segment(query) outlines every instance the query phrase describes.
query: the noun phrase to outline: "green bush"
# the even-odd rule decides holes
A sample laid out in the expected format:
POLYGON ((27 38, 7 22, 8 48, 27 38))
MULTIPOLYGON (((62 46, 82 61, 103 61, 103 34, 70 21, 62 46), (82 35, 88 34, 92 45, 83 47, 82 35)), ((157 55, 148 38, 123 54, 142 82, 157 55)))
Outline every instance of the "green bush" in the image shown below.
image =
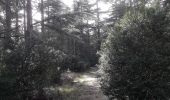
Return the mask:
POLYGON ((59 84, 60 82, 60 77, 62 72, 60 64, 64 58, 65 54, 58 50, 53 49, 53 47, 48 46, 37 39, 34 39, 31 44, 31 48, 29 54, 28 53, 24 47, 24 43, 18 44, 18 46, 16 46, 14 50, 4 52, 4 57, 3 62, 5 63, 2 63, 3 66, 0 71, 1 71, 0 76, 0 97, 5 98, 5 100, 16 100, 23 100, 26 98, 31 98, 35 95, 34 91, 39 91, 43 89, 45 87, 47 87, 54 84, 59 84))
POLYGON ((69 62, 70 61, 69 63, 71 63, 67 65, 69 65, 69 69, 74 72, 81 72, 86 71, 89 67, 90 69, 90 64, 88 62, 84 61, 78 57, 72 56, 74 57, 70 58, 69 62))
POLYGON ((109 96, 110 100, 114 100, 116 98, 123 100, 127 98, 130 100, 168 100, 170 96, 170 83, 169 85, 170 79, 170 32, 170 19, 167 15, 165 10, 156 11, 153 9, 147 9, 145 15, 139 12, 135 13, 130 12, 126 13, 124 17, 116 24, 114 30, 108 37, 105 43, 103 43, 101 54, 100 62, 100 66, 103 72, 101 81, 102 89, 105 94, 109 96))

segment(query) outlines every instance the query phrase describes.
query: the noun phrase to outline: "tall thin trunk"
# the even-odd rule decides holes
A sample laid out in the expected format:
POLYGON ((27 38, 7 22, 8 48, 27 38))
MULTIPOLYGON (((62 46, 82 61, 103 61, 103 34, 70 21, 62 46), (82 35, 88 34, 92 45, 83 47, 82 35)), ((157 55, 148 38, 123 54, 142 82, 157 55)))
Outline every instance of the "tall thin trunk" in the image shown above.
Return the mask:
POLYGON ((18 0, 16 0, 16 12, 15 10, 16 16, 16 25, 15 23, 16 30, 15 39, 17 43, 19 40, 19 26, 18 22, 19 24, 18 12, 19 8, 18 10, 18 2, 19 4, 18 0))
POLYGON ((26 1, 24 0, 24 34, 26 34, 26 1))
POLYGON ((10 0, 5 0, 5 10, 6 16, 5 14, 6 20, 5 28, 6 30, 4 43, 4 47, 5 49, 9 49, 10 48, 11 34, 11 13, 10 0))
POLYGON ((26 10, 27 14, 27 27, 25 28, 27 28, 25 32, 25 54, 27 61, 28 65, 27 63, 28 66, 30 58, 29 54, 30 56, 31 46, 31 36, 33 28, 32 25, 32 11, 31 4, 31 0, 27 0, 26 10))
POLYGON ((10 32, 9 32, 11 28, 11 13, 10 0, 6 0, 5 6, 6 18, 6 25, 7 35, 10 36, 10 32))
POLYGON ((27 29, 25 34, 25 38, 26 44, 29 48, 28 44, 30 44, 30 40, 32 31, 33 30, 32 23, 32 9, 31 0, 27 0, 27 8, 26 6, 27 10, 26 8, 27 12, 26 10, 27 14, 27 29))
MULTIPOLYGON (((47 13, 48 18, 50 18, 50 6, 48 6, 47 9, 48 10, 47 13)), ((47 21, 49 25, 50 21, 50 20, 47 21)), ((49 0, 47 0, 48 5, 49 4, 49 0)))
POLYGON ((80 31, 83 39, 84 28, 83 25, 83 4, 84 3, 80 2, 80 18, 81 20, 80 31))
POLYGON ((97 44, 97 49, 100 50, 101 41, 101 37, 100 26, 100 19, 99 6, 99 0, 96 1, 97 5, 97 37, 98 35, 97 44))
POLYGON ((31 31, 33 27, 32 26, 32 8, 31 1, 33 0, 27 0, 27 31, 31 31))
MULTIPOLYGON (((25 32, 25 57, 24 61, 25 59, 24 63, 23 68, 24 66, 24 70, 29 70, 29 68, 31 57, 30 58, 31 50, 31 36, 33 28, 32 25, 32 13, 31 0, 27 0, 26 7, 27 19, 26 17, 27 21, 27 27, 25 28, 27 28, 25 32)), ((23 96, 23 100, 30 100, 28 94, 28 92, 24 93, 23 92, 22 98, 23 96)), ((26 81, 25 80, 23 81, 24 87, 29 87, 26 81)))
POLYGON ((41 0, 41 32, 44 33, 44 2, 45 1, 41 0))

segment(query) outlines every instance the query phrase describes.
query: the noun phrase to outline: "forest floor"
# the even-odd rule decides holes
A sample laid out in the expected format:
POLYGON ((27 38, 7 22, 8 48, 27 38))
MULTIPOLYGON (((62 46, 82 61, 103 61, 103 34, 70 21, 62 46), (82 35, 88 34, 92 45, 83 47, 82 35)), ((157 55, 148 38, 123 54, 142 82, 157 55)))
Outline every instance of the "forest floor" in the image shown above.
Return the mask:
POLYGON ((98 68, 91 68, 91 69, 85 72, 81 73, 67 72, 62 75, 63 83, 63 85, 59 87, 59 92, 61 93, 62 97, 63 100, 108 100, 107 98, 102 92, 100 88, 100 84, 98 80, 97 69, 98 68))

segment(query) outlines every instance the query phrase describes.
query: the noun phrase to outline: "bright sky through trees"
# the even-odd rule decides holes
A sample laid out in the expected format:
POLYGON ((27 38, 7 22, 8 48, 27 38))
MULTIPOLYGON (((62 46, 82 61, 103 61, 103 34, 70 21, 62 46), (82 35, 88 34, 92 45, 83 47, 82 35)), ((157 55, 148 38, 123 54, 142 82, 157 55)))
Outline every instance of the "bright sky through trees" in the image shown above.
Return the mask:
MULTIPOLYGON (((103 12, 104 11, 105 11, 109 9, 111 5, 112 4, 101 2, 100 1, 99 6, 103 12)), ((73 3, 73 0, 60 0, 67 5, 67 6, 72 7, 73 3)), ((97 1, 95 0, 89 0, 90 3, 95 3, 97 1)))
MULTIPOLYGON (((111 6, 111 4, 110 3, 106 3, 101 1, 99 3, 100 10, 104 12, 109 10, 111 6)), ((41 19, 41 15, 40 14, 36 9, 33 9, 33 13, 34 19, 35 20, 39 21, 41 19)), ((70 8, 72 8, 73 4, 73 0, 61 0, 61 2, 62 2, 68 6, 70 8)), ((109 14, 110 13, 102 13, 104 14, 100 15, 101 19, 107 18, 109 14)), ((90 0, 88 1, 92 4, 96 2, 96 0, 90 0)), ((40 0, 37 1, 40 2, 40 0)), ((34 3, 34 2, 33 1, 33 3, 34 3)), ((37 2, 36 1, 36 3, 37 3, 37 2)))
MULTIPOLYGON (((107 3, 100 1, 99 3, 99 7, 101 11, 108 11, 110 9, 111 5, 111 3, 107 3)), ((71 8, 73 5, 73 1, 75 0, 61 0, 61 1, 71 8)), ((103 18, 108 17, 108 13, 104 13, 106 14, 103 14, 99 17, 103 18)), ((88 1, 92 4, 96 2, 96 0, 90 0, 88 1)))

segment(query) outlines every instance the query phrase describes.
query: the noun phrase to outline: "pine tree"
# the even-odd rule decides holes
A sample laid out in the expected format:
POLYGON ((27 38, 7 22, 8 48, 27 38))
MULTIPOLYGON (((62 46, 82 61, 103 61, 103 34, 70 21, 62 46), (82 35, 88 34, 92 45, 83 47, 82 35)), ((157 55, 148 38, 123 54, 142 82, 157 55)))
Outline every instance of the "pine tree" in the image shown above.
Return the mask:
POLYGON ((170 92, 169 83, 169 64, 170 66, 169 59, 170 54, 169 52, 170 48, 169 47, 170 40, 169 31, 169 25, 170 18, 166 9, 161 7, 158 11, 153 7, 149 8, 145 7, 138 9, 133 9, 125 13, 125 15, 115 24, 114 31, 110 33, 106 42, 102 45, 102 49, 100 61, 100 65, 104 72, 102 80, 102 88, 105 94, 109 96, 110 100, 115 100, 113 99, 117 98, 121 100, 124 100, 128 98, 131 100, 169 100, 169 90, 170 92))

